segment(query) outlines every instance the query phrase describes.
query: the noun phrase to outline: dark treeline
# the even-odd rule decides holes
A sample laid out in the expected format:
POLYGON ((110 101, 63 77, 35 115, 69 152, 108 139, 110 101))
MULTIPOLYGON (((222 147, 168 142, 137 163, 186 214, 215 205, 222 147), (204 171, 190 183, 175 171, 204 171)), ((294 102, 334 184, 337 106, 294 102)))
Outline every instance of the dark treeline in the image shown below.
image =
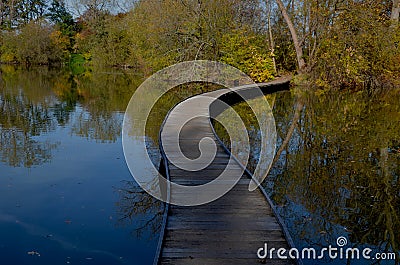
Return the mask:
POLYGON ((356 89, 373 89, 399 86, 400 62, 399 0, 327 0, 323 1, 307 0, 268 0, 162 0, 123 1, 101 0, 72 0, 67 3, 61 0, 0 0, 0 61, 4 63, 16 63, 30 65, 86 65, 92 67, 106 66, 123 67, 132 67, 149 74, 174 63, 187 60, 205 59, 222 61, 237 67, 259 82, 266 81, 283 72, 296 71, 303 74, 303 81, 311 82, 321 88, 356 89))

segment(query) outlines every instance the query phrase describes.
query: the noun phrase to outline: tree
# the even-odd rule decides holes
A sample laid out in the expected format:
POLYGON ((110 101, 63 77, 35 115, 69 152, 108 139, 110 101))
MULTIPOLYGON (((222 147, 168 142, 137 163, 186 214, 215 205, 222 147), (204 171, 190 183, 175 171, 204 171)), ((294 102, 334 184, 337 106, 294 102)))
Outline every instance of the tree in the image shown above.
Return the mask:
POLYGON ((0 28, 4 27, 3 26, 3 24, 5 20, 6 13, 5 10, 6 12, 6 7, 4 2, 2 1, 0 1, 0 28))
POLYGON ((276 0, 277 3, 282 14, 286 22, 288 27, 291 34, 297 57, 297 61, 299 69, 299 73, 300 72, 306 71, 305 70, 306 65, 303 57, 303 52, 302 47, 297 34, 296 29, 286 9, 286 8, 281 0, 276 0))
POLYGON ((23 25, 29 24, 28 23, 33 20, 37 21, 41 19, 45 14, 45 13, 47 6, 47 2, 44 0, 22 0, 18 2, 17 10, 18 14, 18 24, 23 25))
POLYGON ((52 35, 55 42, 58 43, 65 52, 73 52, 73 47, 75 42, 74 38, 76 34, 76 24, 71 14, 67 11, 64 0, 53 0, 50 6, 48 11, 47 16, 56 26, 55 30, 52 35))
POLYGON ((49 7, 47 15, 51 21, 57 24, 63 25, 64 24, 68 26, 74 24, 73 18, 71 14, 67 11, 64 0, 53 0, 51 3, 50 7, 49 7))
POLYGON ((99 39, 100 45, 97 45, 91 49, 92 53, 92 61, 94 65, 106 66, 129 67, 133 66, 135 62, 132 59, 132 41, 129 37, 128 33, 129 25, 125 14, 121 14, 114 16, 113 15, 107 16, 105 23, 105 36, 99 39))
POLYGON ((33 20, 37 21, 43 18, 46 12, 47 7, 48 3, 47 0, 0 0, 0 28, 9 29, 18 28, 28 23, 33 20))
POLYGON ((88 10, 96 10, 104 12, 109 10, 113 5, 113 0, 73 0, 70 2, 73 7, 78 15, 81 16, 85 13, 88 13, 88 10))
POLYGON ((393 23, 398 24, 399 20, 400 6, 400 0, 393 0, 392 12, 391 13, 391 19, 395 22, 393 23))
POLYGON ((35 64, 50 64, 57 63, 61 62, 63 57, 62 50, 56 44, 52 38, 52 27, 47 22, 43 21, 36 22, 32 21, 22 28, 19 34, 15 36, 17 38, 16 51, 16 59, 20 62, 28 65, 35 64))
POLYGON ((391 25, 389 14, 386 10, 390 10, 384 2, 364 3, 351 1, 336 15, 335 19, 329 28, 322 33, 317 54, 318 60, 312 74, 319 85, 323 87, 351 88, 354 89, 363 88, 372 91, 379 88, 395 86, 400 72, 400 52, 398 48, 400 37, 399 31, 389 25, 391 25))
POLYGON ((261 8, 257 0, 240 1, 236 0, 210 0, 206 1, 188 0, 177 1, 173 0, 158 1, 154 0, 147 1, 139 1, 132 12, 128 14, 130 26, 129 33, 132 39, 134 52, 137 61, 143 63, 142 67, 151 72, 176 62, 199 59, 218 60, 223 54, 224 42, 229 34, 241 29, 261 35, 262 23, 261 8))
POLYGON ((274 71, 276 74, 277 72, 276 62, 275 55, 275 44, 272 31, 271 18, 272 8, 271 1, 266 0, 267 12, 267 16, 268 30, 268 34, 270 46, 270 50, 273 63, 274 71))
POLYGON ((16 24, 16 19, 18 12, 19 14, 18 9, 20 5, 21 0, 0 0, 0 29, 9 29, 13 28, 16 24))

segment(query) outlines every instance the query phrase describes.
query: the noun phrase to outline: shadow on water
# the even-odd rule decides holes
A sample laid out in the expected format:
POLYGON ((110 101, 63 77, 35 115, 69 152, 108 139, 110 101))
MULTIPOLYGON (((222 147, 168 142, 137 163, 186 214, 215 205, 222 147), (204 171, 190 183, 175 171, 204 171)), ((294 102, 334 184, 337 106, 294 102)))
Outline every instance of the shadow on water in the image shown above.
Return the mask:
MULTIPOLYGON (((395 90, 370 96, 366 93, 326 92, 307 93, 281 92, 266 96, 272 106, 277 128, 277 151, 273 166, 264 185, 277 207, 298 247, 313 247, 320 249, 329 245, 336 246, 336 239, 341 236, 346 237, 349 242, 346 247, 372 248, 374 252, 397 252, 397 260, 378 261, 337 259, 333 260, 305 260, 305 264, 398 264, 400 244, 400 185, 399 181, 400 171, 399 165, 400 159, 400 92, 395 90)), ((249 166, 252 171, 259 158, 260 135, 257 123, 245 103, 234 105, 235 110, 241 115, 247 126, 251 144, 251 154, 249 166)), ((217 134, 226 139, 225 131, 216 123, 217 134)))

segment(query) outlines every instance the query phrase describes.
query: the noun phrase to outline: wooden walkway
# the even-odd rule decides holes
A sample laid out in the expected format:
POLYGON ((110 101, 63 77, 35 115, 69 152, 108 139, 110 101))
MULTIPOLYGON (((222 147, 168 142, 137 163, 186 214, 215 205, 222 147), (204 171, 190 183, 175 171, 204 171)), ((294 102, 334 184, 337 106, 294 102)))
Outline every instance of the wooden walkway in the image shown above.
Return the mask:
MULTIPOLYGON (((249 176, 242 176, 236 186, 221 198, 205 205, 189 207, 169 205, 168 214, 159 249, 155 263, 162 264, 196 264, 200 265, 215 264, 292 264, 291 261, 275 259, 259 260, 257 256, 257 250, 267 242, 270 249, 283 247, 289 249, 290 245, 285 237, 283 228, 278 221, 268 199, 263 191, 258 189, 252 192, 248 192, 249 176)), ((168 162, 170 180, 176 183, 187 185, 197 185, 206 183, 216 178, 224 169, 229 159, 229 155, 214 134, 208 117, 209 107, 212 101, 205 99, 199 100, 194 97, 181 102, 173 109, 165 120, 161 133, 163 149, 168 148, 169 142, 176 133, 178 120, 185 119, 185 115, 201 113, 205 116, 196 118, 187 123, 180 132, 179 142, 183 153, 189 158, 197 158, 200 154, 198 148, 199 140, 205 137, 211 137, 217 145, 217 154, 213 162, 205 169, 195 172, 182 170, 168 162)), ((227 88, 202 95, 219 97, 228 93, 227 88)), ((241 169, 241 165, 237 164, 230 167, 233 171, 241 169)), ((273 85, 278 86, 279 82, 269 84, 271 90, 273 85)), ((174 196, 173 191, 170 196, 174 196)))

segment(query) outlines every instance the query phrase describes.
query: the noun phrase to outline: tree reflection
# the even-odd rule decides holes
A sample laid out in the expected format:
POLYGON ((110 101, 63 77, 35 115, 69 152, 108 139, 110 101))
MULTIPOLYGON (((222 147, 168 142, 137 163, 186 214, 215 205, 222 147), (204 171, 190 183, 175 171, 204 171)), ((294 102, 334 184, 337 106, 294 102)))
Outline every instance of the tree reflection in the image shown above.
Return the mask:
POLYGON ((74 74, 67 69, 50 69, 45 67, 26 69, 6 65, 0 67, 0 153, 2 161, 12 166, 22 166, 29 167, 50 161, 52 150, 58 146, 59 142, 50 142, 41 136, 49 133, 60 127, 70 129, 72 134, 102 142, 115 142, 121 133, 122 115, 131 96, 136 87, 141 81, 141 77, 117 71, 93 73, 89 71, 78 74, 74 74))
POLYGON ((57 147, 57 143, 51 143, 47 141, 41 142, 33 138, 49 131, 54 130, 56 123, 52 120, 51 113, 48 108, 55 100, 50 93, 49 85, 46 73, 35 81, 43 86, 34 93, 31 91, 27 92, 24 88, 23 84, 27 84, 29 79, 34 78, 35 75, 29 75, 17 82, 16 83, 12 76, 16 75, 11 67, 11 75, 6 75, 2 74, 0 92, 0 148, 1 160, 8 163, 12 166, 22 166, 29 167, 46 162, 51 159, 51 150, 57 147))
MULTIPOLYGON (((399 163, 398 143, 400 139, 400 108, 398 104, 400 97, 396 91, 374 98, 361 93, 336 93, 319 95, 309 94, 299 96, 294 100, 297 107, 300 101, 305 102, 301 115, 296 116, 296 109, 291 113, 294 118, 284 134, 288 135, 297 119, 297 128, 275 166, 276 179, 273 192, 274 200, 280 205, 286 205, 288 200, 305 207, 312 217, 303 217, 311 224, 304 226, 296 226, 296 231, 306 242, 320 242, 321 237, 338 236, 338 233, 349 234, 351 241, 356 244, 364 243, 379 246, 387 250, 399 251, 400 234, 396 232, 400 229, 399 214, 399 163), (337 224, 345 228, 345 232, 336 230, 330 224, 337 224)), ((275 109, 276 123, 285 123, 279 114, 287 111, 287 106, 281 109, 275 109)))
POLYGON ((12 166, 16 167, 20 166, 29 167, 47 162, 51 159, 51 150, 57 147, 57 143, 44 142, 40 142, 32 140, 29 135, 21 131, 13 129, 2 129, 0 133, 0 138, 1 144, 0 149, 1 161, 7 163, 12 166))
POLYGON ((118 219, 118 224, 123 226, 135 224, 135 228, 132 232, 134 236, 139 237, 144 233, 150 233, 151 237, 150 238, 157 236, 159 234, 161 227, 164 209, 164 203, 150 195, 138 186, 136 182, 132 181, 126 181, 122 183, 122 187, 117 190, 119 194, 119 201, 116 203, 118 219))
POLYGON ((117 113, 106 113, 97 115, 93 115, 90 113, 83 112, 78 114, 75 121, 72 123, 72 127, 71 129, 73 133, 79 136, 103 142, 115 142, 121 133, 122 127, 122 115, 117 113))

